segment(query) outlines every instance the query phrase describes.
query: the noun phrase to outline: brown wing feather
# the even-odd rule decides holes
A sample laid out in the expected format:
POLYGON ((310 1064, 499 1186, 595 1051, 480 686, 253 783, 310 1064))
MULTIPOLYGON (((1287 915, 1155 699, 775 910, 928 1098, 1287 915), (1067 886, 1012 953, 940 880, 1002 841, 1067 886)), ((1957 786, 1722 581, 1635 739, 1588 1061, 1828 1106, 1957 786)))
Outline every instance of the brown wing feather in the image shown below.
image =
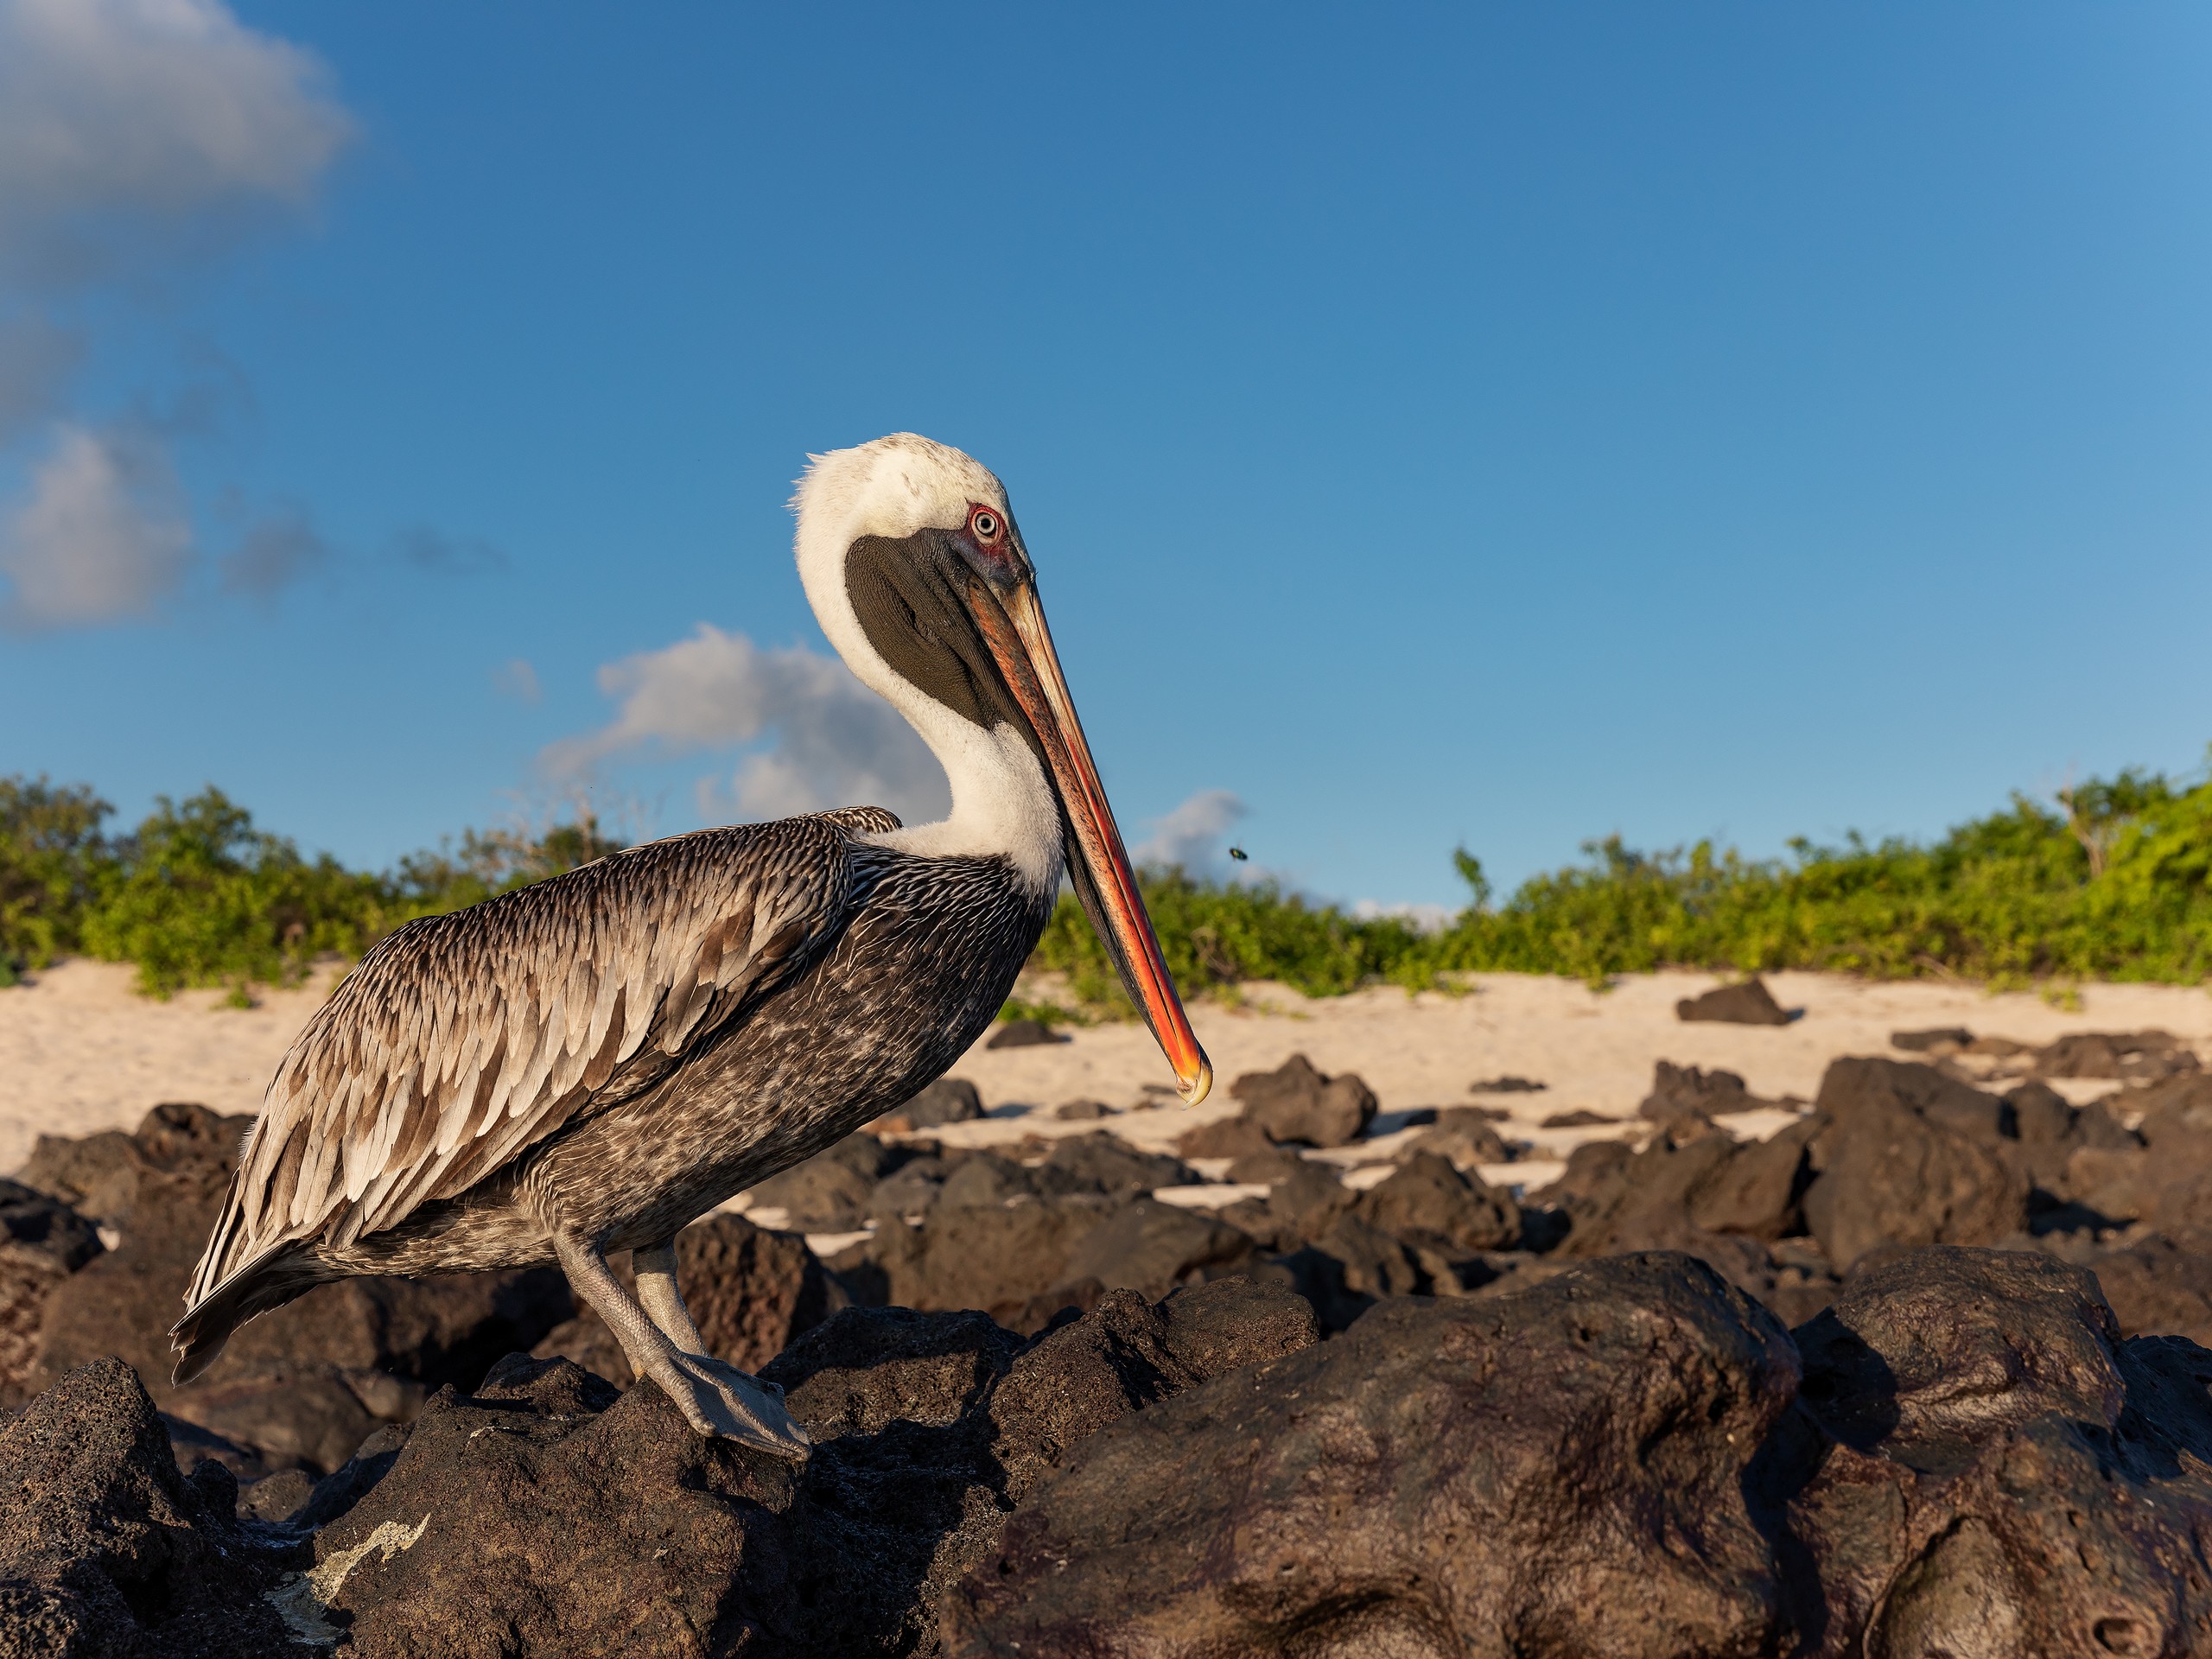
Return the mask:
POLYGON ((898 823, 887 812, 865 808, 684 836, 632 849, 512 895, 400 928, 371 950, 307 1027, 280 1065, 186 1301, 195 1307, 234 1274, 289 1242, 317 1238, 340 1244, 398 1224, 423 1202, 455 1196, 560 1126, 602 1091, 620 1092, 666 1071, 683 1049, 775 983, 836 927, 850 900, 850 836, 898 823))

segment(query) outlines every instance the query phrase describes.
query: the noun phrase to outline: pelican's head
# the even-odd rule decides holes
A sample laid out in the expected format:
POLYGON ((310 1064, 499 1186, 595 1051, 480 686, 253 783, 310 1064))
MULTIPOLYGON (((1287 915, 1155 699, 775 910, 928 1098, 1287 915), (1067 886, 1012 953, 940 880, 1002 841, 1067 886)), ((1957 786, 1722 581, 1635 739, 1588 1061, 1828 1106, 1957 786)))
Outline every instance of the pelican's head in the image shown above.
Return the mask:
POLYGON ((1020 778, 1042 779, 1057 806, 1057 840, 1078 896, 1175 1073, 1183 1098, 1194 1105, 1211 1088, 1211 1068, 1192 1033, 1164 961, 1064 677, 1037 593, 1033 568, 1000 480, 966 454, 908 433, 815 457, 792 501, 798 517, 798 564, 811 604, 829 639, 856 675, 898 706, 941 757, 967 757, 973 765, 949 764, 958 814, 963 790, 1014 789, 1020 778))

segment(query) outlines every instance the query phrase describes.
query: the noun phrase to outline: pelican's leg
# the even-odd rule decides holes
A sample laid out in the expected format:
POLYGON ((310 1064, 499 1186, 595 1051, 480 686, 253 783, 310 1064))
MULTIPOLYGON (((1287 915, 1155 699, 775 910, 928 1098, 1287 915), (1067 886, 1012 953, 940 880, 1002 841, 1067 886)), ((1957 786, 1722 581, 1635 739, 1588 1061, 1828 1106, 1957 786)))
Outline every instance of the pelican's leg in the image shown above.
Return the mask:
MULTIPOLYGON (((807 1434, 784 1407, 780 1391, 702 1353, 685 1351, 617 1281, 599 1251, 583 1242, 556 1235, 556 1255, 575 1292, 612 1330, 639 1378, 652 1377, 700 1434, 733 1439, 785 1458, 804 1459, 811 1448, 807 1434)), ((672 1274, 665 1282, 669 1295, 693 1340, 698 1334, 674 1295, 672 1274)), ((645 1293, 649 1274, 640 1271, 640 1291, 645 1293)))
POLYGON ((654 1324, 682 1350, 702 1357, 708 1353, 706 1343, 681 1299, 677 1280, 677 1260, 672 1241, 664 1241, 658 1244, 632 1251, 632 1260, 636 1276, 638 1299, 654 1324))

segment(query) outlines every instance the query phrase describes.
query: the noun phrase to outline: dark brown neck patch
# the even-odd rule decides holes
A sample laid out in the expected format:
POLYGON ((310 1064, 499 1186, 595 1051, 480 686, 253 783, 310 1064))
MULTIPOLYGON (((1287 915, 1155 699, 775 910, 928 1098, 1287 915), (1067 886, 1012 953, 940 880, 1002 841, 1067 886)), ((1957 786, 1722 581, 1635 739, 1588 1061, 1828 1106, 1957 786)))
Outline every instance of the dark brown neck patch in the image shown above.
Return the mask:
POLYGON ((1010 724, 1035 747, 1036 743, 967 611, 952 588, 943 561, 958 556, 939 544, 941 533, 925 530, 900 541, 870 536, 855 540, 847 555, 844 577, 855 613, 870 643, 890 667, 929 697, 987 731, 1001 723, 1010 724))

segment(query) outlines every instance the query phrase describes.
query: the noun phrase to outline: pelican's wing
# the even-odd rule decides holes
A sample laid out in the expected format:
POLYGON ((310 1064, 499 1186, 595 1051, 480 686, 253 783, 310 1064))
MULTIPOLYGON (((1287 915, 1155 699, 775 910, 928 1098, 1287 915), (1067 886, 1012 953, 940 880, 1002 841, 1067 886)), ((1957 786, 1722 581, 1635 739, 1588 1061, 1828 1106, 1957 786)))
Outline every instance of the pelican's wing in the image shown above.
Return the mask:
POLYGON ((691 834, 629 849, 526 889, 455 912, 407 924, 373 948, 309 1024, 280 1065, 186 1300, 190 1307, 283 1245, 308 1238, 340 1245, 399 1223, 423 1203, 456 1195, 563 1124, 601 1092, 616 1096, 671 1068, 679 1052, 778 983, 835 930, 849 907, 853 883, 850 831, 820 816, 691 834))
POLYGON ((875 806, 862 805, 826 810, 810 815, 814 818, 834 823, 855 835, 889 833, 903 828, 901 819, 887 809, 875 806))

